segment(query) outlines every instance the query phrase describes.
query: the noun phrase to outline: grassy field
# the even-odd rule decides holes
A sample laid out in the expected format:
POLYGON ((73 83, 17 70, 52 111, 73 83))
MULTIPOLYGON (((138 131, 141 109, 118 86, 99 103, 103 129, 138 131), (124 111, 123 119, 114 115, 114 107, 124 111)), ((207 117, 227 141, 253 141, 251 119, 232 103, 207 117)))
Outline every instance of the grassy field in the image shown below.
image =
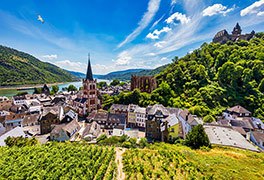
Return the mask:
POLYGON ((3 147, 0 148, 0 179, 64 179, 83 179, 87 180, 98 179, 103 179, 110 180, 114 178, 116 173, 115 152, 112 147, 103 147, 91 145, 62 143, 54 143, 56 144, 21 147, 11 147, 13 148, 3 147))
POLYGON ((264 178, 264 154, 231 148, 215 147, 209 151, 205 150, 192 150, 184 146, 171 145, 162 143, 152 145, 148 148, 142 149, 131 149, 126 151, 123 158, 124 169, 127 179, 245 179, 258 180, 264 178))

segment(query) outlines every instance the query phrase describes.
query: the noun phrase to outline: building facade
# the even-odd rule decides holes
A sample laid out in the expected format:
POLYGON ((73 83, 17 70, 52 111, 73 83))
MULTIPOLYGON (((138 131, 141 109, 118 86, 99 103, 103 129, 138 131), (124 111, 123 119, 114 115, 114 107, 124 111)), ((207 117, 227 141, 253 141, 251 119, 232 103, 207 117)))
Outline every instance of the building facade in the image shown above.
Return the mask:
POLYGON ((157 82, 155 77, 153 76, 136 76, 132 75, 131 80, 131 91, 135 90, 133 89, 138 89, 142 92, 145 92, 150 93, 155 89, 157 88, 157 82))

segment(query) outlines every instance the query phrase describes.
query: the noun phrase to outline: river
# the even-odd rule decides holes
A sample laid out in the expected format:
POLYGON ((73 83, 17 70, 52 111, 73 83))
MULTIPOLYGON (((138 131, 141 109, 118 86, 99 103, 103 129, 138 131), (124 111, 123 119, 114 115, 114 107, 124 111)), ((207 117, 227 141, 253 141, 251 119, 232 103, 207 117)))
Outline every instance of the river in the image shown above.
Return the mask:
MULTIPOLYGON (((34 88, 27 88, 26 85, 24 90, 23 87, 12 88, 8 89, 9 88, 0 88, 0 96, 2 96, 11 97, 15 95, 19 92, 26 92, 30 94, 33 94, 34 90, 34 88), (20 90, 16 89, 18 88, 22 90, 20 90)), ((73 85, 78 89, 83 86, 81 81, 78 82, 71 82, 60 84, 58 84, 59 88, 59 91, 62 91, 63 88, 67 87, 72 84, 73 85)), ((104 81, 107 82, 108 85, 110 82, 109 80, 97 79, 97 83, 98 82, 104 81)))

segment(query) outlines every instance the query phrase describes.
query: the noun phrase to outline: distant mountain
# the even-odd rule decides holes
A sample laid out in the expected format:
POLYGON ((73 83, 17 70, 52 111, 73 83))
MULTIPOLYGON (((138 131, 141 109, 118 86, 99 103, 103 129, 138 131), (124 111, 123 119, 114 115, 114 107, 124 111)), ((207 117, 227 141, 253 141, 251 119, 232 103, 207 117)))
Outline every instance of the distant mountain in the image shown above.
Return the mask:
POLYGON ((117 71, 109 73, 105 75, 97 75, 97 78, 100 79, 104 79, 111 80, 116 79, 126 81, 131 79, 131 75, 137 75, 141 76, 148 75, 155 75, 162 71, 167 65, 165 65, 160 67, 159 67, 155 69, 130 69, 121 71, 117 71))
POLYGON ((86 77, 86 74, 79 72, 71 71, 65 70, 67 71, 71 74, 75 76, 80 79, 82 79, 86 77))
POLYGON ((42 84, 47 83, 66 82, 70 82, 76 80, 77 78, 68 72, 52 64, 38 60, 38 59, 31 55, 11 48, 0 45, 0 86, 18 85, 31 84, 42 84))

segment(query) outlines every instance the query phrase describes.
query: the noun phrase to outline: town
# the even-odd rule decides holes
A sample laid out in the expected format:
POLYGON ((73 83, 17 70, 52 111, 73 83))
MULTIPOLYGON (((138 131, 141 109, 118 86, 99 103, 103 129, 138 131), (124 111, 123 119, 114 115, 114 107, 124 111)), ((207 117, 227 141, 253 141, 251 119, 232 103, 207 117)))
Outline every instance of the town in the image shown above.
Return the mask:
POLYGON ((197 125, 203 126, 211 144, 234 147, 260 152, 264 150, 264 124, 260 119, 253 117, 251 112, 239 105, 233 107, 227 108, 217 120, 210 123, 204 122, 202 118, 192 114, 186 109, 166 107, 160 104, 156 104, 145 107, 141 107, 136 104, 112 104, 109 109, 101 109, 102 99, 99 98, 101 94, 113 95, 122 91, 138 89, 143 92, 149 93, 158 87, 155 77, 151 76, 131 76, 131 83, 116 87, 105 87, 97 88, 97 80, 93 78, 92 68, 89 56, 86 78, 82 80, 83 86, 80 91, 62 92, 52 95, 47 85, 44 85, 39 94, 27 94, 15 96, 10 99, 4 97, 0 97, 0 146, 5 146, 5 140, 9 137, 21 137, 30 138, 35 137, 42 144, 51 141, 65 142, 66 141, 86 141, 89 143, 96 143, 99 136, 104 135, 108 137, 125 135, 138 141, 142 138, 146 138, 148 142, 164 142, 173 143, 177 140, 186 138, 187 134, 197 125))

